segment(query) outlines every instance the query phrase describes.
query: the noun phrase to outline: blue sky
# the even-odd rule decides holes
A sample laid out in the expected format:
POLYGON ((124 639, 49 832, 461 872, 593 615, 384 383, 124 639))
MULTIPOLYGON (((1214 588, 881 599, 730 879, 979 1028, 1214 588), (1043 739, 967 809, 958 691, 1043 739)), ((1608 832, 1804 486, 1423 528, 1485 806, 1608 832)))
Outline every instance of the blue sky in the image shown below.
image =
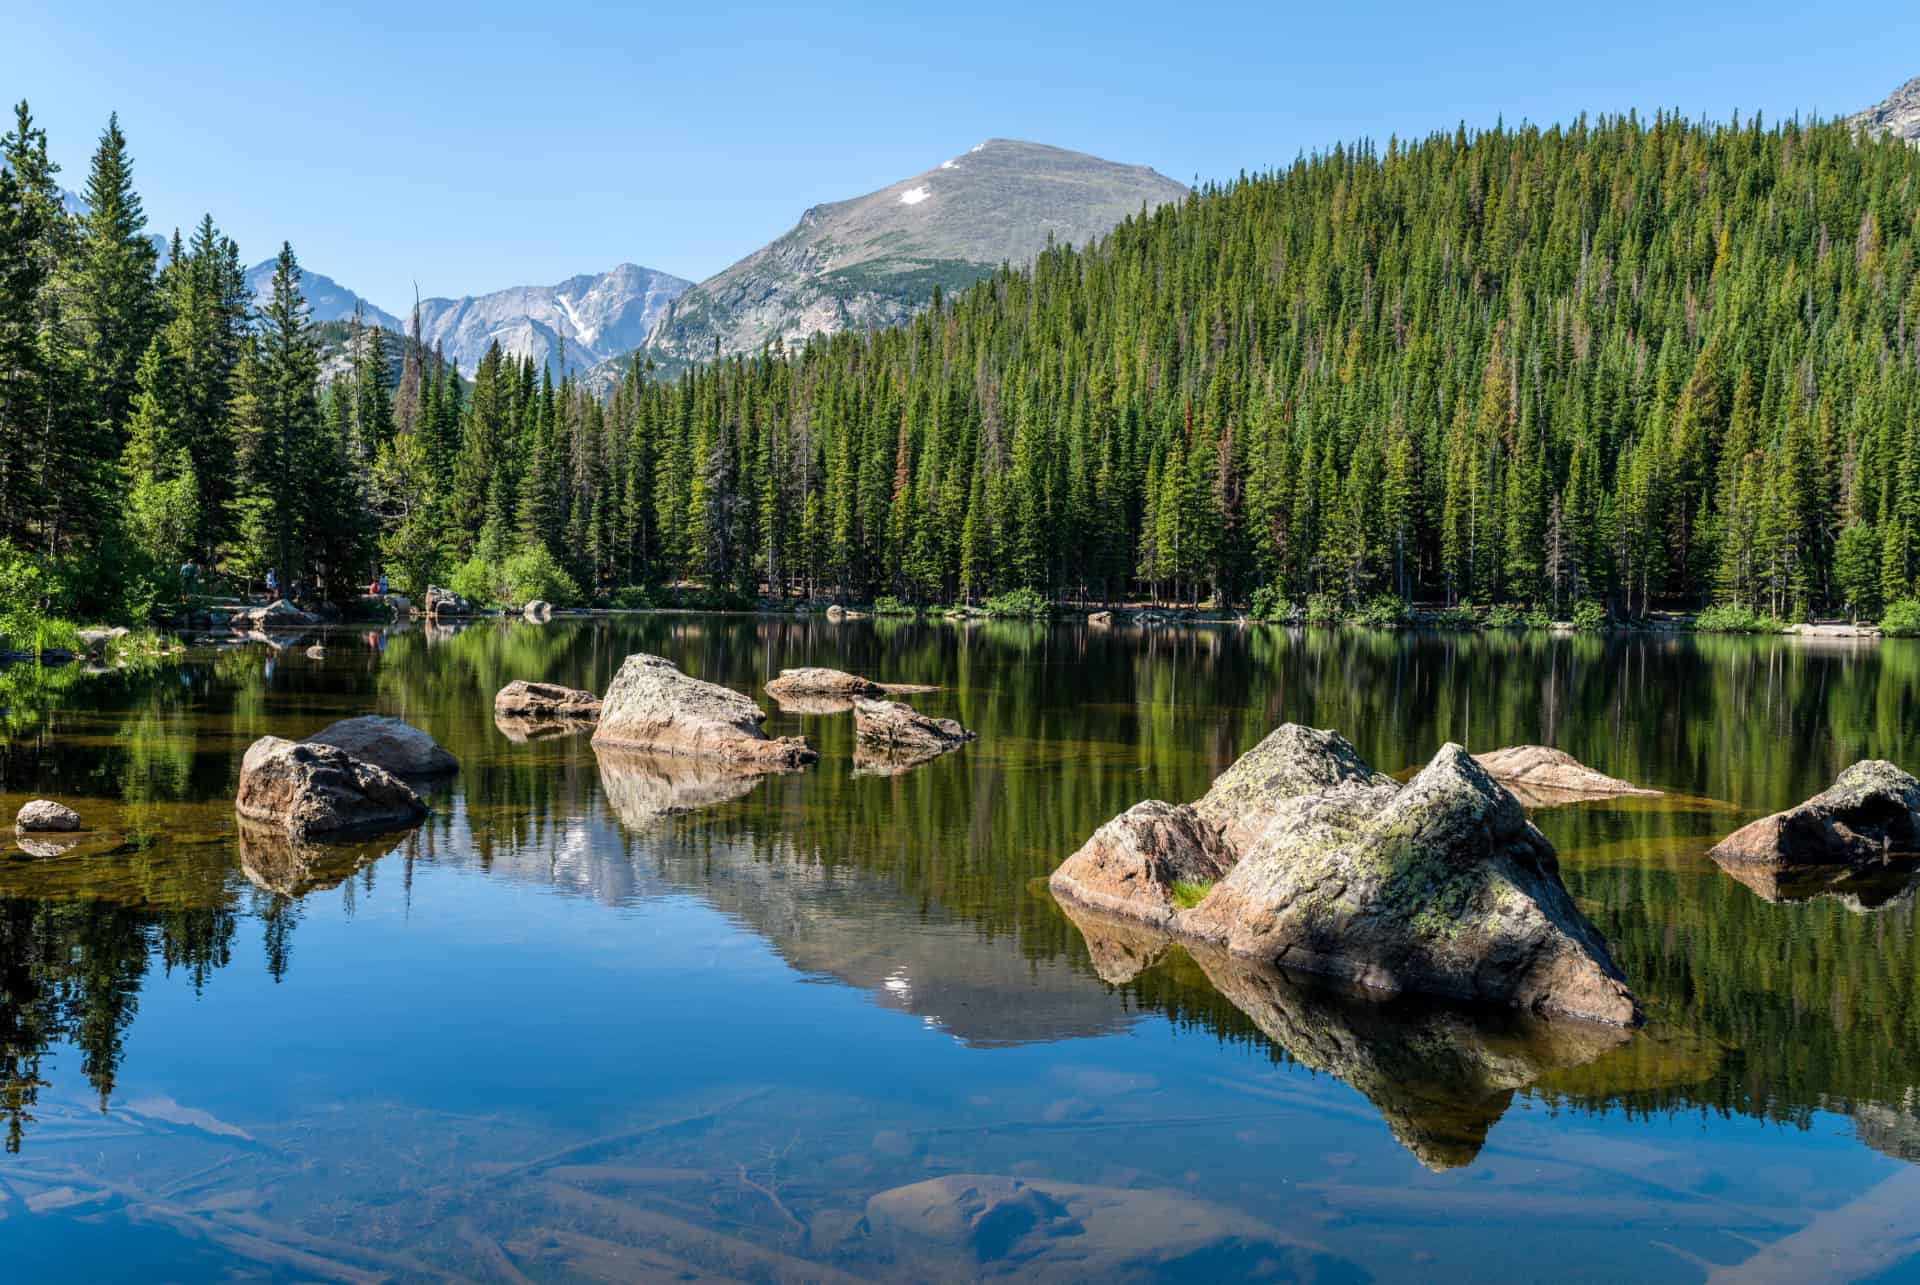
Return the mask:
POLYGON ((74 188, 109 110, 119 110, 150 217, 164 227, 210 211, 252 262, 291 239, 303 262, 397 312, 411 293, 453 295, 558 279, 628 260, 699 279, 786 230, 806 205, 860 194, 925 169, 989 136, 1028 138, 1149 166, 1183 181, 1264 168, 1338 140, 1525 119, 1549 124, 1585 112, 1676 107, 1689 115, 1844 113, 1872 103, 1920 71, 1920 4, 1862 0, 1832 19, 1802 1, 1591 5, 1415 3, 1335 4, 699 4, 673 5, 359 3, 137 6, 17 0, 0 49, 0 94, 29 98, 74 188))

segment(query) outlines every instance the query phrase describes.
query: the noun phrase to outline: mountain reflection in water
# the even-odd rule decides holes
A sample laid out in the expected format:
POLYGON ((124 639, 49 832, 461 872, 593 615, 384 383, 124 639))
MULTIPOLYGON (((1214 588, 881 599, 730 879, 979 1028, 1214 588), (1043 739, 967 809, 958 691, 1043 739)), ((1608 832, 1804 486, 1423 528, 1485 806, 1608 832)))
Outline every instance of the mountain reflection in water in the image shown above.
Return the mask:
POLYGON ((274 662, 260 645, 195 651, 183 668, 9 682, 0 808, 43 794, 74 803, 90 829, 60 855, 0 858, 0 1063, 11 1155, 0 1175, 22 1204, 0 1238, 36 1232, 70 1275, 91 1244, 138 1250, 160 1275, 207 1275, 242 1261, 288 1276, 920 1276, 998 1274, 1393 1276, 1567 1261, 1646 1272, 1643 1227, 1674 1248, 1652 1275, 1797 1268, 1843 1246, 1862 1273, 1909 1263, 1905 1242, 1880 1235, 1920 1136, 1920 967, 1908 874, 1807 888, 1738 882, 1703 855, 1730 828, 1816 792, 1855 757, 1920 764, 1920 646, 1822 652, 1771 639, 1468 637, 862 622, 668 615, 363 635, 325 631, 326 659, 274 662), (1671 797, 1583 802, 1536 811, 1575 897, 1607 938, 1652 1018, 1635 1034, 1348 995, 1057 907, 1043 877, 1099 823, 1143 797, 1192 798, 1236 755, 1284 719, 1339 729, 1375 762, 1414 763, 1448 738, 1478 749, 1541 741, 1671 797), (417 831, 341 844, 299 845, 236 823, 230 806, 240 753, 259 734, 298 736, 362 712, 392 713, 428 730, 463 761, 417 831), (807 773, 741 779, 682 760, 596 754, 586 736, 495 724, 491 693, 515 676, 602 689, 622 657, 643 649, 761 698, 771 734, 806 734, 824 755, 807 773), (759 686, 779 669, 813 663, 941 688, 909 701, 981 732, 969 750, 892 777, 857 776, 850 714, 779 712, 759 686))

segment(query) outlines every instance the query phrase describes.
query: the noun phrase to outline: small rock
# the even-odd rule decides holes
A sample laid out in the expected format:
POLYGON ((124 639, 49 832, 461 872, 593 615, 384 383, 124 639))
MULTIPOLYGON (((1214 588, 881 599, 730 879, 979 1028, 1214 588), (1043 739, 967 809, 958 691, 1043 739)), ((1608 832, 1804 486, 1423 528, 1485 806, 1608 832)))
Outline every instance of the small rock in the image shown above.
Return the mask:
POLYGON ((513 680, 496 694, 494 705, 495 716, 533 721, 546 720, 570 720, 577 721, 598 719, 602 706, 601 698, 588 691, 568 688, 558 684, 513 680))
POLYGON ((331 745, 399 777, 410 778, 440 775, 458 771, 458 760, 434 741, 430 735, 395 718, 379 716, 363 716, 339 721, 306 738, 307 743, 331 745))
POLYGON ((311 659, 320 660, 325 658, 327 654, 327 650, 325 646, 320 644, 315 644, 306 649, 306 656, 311 659))
POLYGON ((829 622, 838 622, 844 619, 847 613, 839 604, 832 604, 826 609, 825 616, 829 622))
POLYGON ((766 684, 767 693, 777 699, 792 697, 823 697, 849 700, 854 697, 878 697, 887 693, 881 684, 865 678, 834 669, 817 667, 783 669, 777 677, 766 684))
POLYGON ((870 754, 901 764, 913 764, 947 753, 975 739, 975 734, 954 720, 930 718, 899 702, 854 698, 856 746, 870 754))
POLYGON ((35 799, 23 805, 16 816, 15 831, 27 833, 62 832, 78 831, 81 821, 78 813, 72 809, 54 801, 43 799, 35 799))
POLYGON ((536 622, 550 619, 552 612, 552 605, 544 600, 535 599, 526 604, 522 613, 525 619, 536 622))
POLYGON ((429 586, 424 601, 424 614, 430 618, 470 616, 474 613, 470 603, 460 595, 450 590, 429 586))

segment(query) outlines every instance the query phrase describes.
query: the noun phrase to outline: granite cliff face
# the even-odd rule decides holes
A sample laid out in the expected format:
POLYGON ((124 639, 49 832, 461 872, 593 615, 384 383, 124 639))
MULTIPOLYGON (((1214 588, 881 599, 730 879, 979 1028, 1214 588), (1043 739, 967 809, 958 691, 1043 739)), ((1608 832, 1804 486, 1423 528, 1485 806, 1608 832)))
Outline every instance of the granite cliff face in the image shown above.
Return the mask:
POLYGON ((422 341, 430 349, 436 345, 469 376, 495 340, 511 356, 531 356, 536 364, 551 361, 555 377, 620 357, 640 346, 673 301, 692 284, 670 274, 628 263, 599 274, 581 274, 551 286, 521 286, 457 299, 429 298, 420 303, 422 341))
POLYGON ((1848 124, 1857 126, 1864 125, 1875 135, 1891 133, 1910 142, 1920 142, 1920 76, 1899 87, 1883 101, 1848 118, 1848 124))
POLYGON ((1121 165, 1084 154, 1027 142, 994 138, 913 177, 858 198, 810 207, 791 231, 679 297, 648 339, 647 354, 667 365, 703 360, 714 353, 752 352, 775 337, 792 346, 817 333, 898 324, 926 305, 935 286, 950 291, 965 287, 1005 263, 1028 264, 1052 241, 1081 245, 1105 234, 1128 216, 1186 197, 1188 188, 1145 167, 1121 165))

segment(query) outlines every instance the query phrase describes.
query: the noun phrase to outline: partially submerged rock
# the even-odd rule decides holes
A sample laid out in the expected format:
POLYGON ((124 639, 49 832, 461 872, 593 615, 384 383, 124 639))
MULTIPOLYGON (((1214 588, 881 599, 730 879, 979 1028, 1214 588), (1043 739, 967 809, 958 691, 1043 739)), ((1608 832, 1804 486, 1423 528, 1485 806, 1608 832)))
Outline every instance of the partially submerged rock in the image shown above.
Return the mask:
POLYGON ((1231 868, 1235 859, 1215 828, 1200 817, 1193 807, 1148 799, 1104 824, 1083 846, 1052 873, 1048 884, 1056 894, 1095 909, 1126 915, 1161 928, 1171 923, 1176 911, 1175 883, 1209 887, 1231 868))
POLYGON ((552 613, 552 607, 550 603, 544 600, 536 599, 527 603, 523 609, 523 617, 528 620, 537 622, 549 619, 552 613))
POLYGON ((928 717, 899 702, 858 698, 853 700, 857 751, 902 766, 910 766, 947 753, 975 739, 975 734, 953 719, 928 717))
POLYGON ((550 683, 513 680, 496 694, 494 705, 496 717, 541 721, 590 721, 599 719, 602 707, 601 698, 591 692, 550 683))
POLYGON ((327 653, 326 646, 319 644, 314 644, 306 649, 306 654, 308 658, 317 660, 324 659, 327 653))
POLYGON ((331 745, 401 778, 420 778, 447 774, 458 770, 458 760, 426 733, 398 719, 384 716, 362 716, 338 721, 305 739, 310 743, 331 745))
POLYGON ((279 599, 265 606, 248 609, 235 613, 232 619, 236 622, 246 622, 268 631, 320 624, 319 618, 299 608, 287 600, 279 599))
POLYGON ((1708 853, 1717 861, 1755 863, 1773 866, 1837 866, 1884 862, 1896 854, 1920 855, 1920 781, 1886 760, 1864 760, 1844 769, 1833 786, 1796 807, 1750 823, 1726 838, 1708 853))
POLYGON ((423 818, 428 810, 410 786, 382 768, 356 758, 336 746, 312 742, 296 742, 268 735, 252 743, 243 759, 235 810, 245 819, 276 824, 298 839, 325 834, 375 831, 409 827, 423 818))
POLYGON ((603 697, 601 719, 592 739, 595 745, 688 757, 712 759, 746 771, 779 771, 802 767, 819 756, 801 737, 768 739, 759 727, 767 715, 750 699, 730 689, 690 677, 665 658, 644 654, 629 655, 603 697))
POLYGON ((879 683, 860 676, 829 668, 818 667, 784 668, 778 676, 766 684, 767 693, 777 699, 792 697, 825 697, 851 701, 855 697, 878 697, 886 694, 888 689, 879 683))
POLYGON ((1769 903, 1793 903, 1828 898, 1855 914, 1867 914, 1911 904, 1920 886, 1920 871, 1905 863, 1869 864, 1854 866, 1780 866, 1716 857, 1716 863, 1723 872, 1769 903))
POLYGON ((1587 767, 1565 751, 1538 745, 1517 745, 1474 756, 1477 762, 1526 806, 1538 808, 1607 797, 1661 795, 1659 790, 1642 788, 1587 767))
POLYGON ((81 819, 76 811, 55 801, 44 799, 35 799, 24 804, 16 814, 15 829, 21 833, 73 832, 80 829, 81 819))
POLYGON ((83 629, 78 631, 78 636, 83 646, 90 655, 101 655, 114 643, 128 636, 130 631, 125 627, 83 629))
POLYGON ((1055 893, 1218 945, 1230 953, 1391 993, 1416 992, 1615 1024, 1637 1023, 1638 1009, 1602 939, 1575 907, 1561 882, 1553 847, 1526 819, 1517 801, 1458 746, 1449 744, 1405 787, 1376 772, 1337 734, 1287 725, 1226 771, 1191 809, 1142 804, 1111 823, 1054 874, 1055 893), (1214 861, 1227 867, 1198 904, 1183 909, 1173 895, 1170 853, 1197 870, 1214 861))

